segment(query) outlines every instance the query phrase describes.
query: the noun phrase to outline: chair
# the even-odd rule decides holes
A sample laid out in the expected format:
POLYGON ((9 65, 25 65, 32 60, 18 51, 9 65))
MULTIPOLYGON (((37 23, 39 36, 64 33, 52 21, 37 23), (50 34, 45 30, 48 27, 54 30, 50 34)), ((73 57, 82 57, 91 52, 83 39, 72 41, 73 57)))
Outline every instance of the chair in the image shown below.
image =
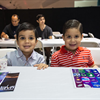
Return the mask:
POLYGON ((6 48, 2 49, 1 47, 0 52, 0 58, 4 57, 8 52, 15 51, 17 49, 11 48, 6 48))
POLYGON ((15 39, 15 45, 18 50, 19 45, 18 47, 17 43, 15 39))
POLYGON ((91 38, 94 38, 94 35, 92 33, 88 33, 91 38))
POLYGON ((97 65, 100 67, 100 48, 92 48, 88 47, 87 49, 91 50, 91 53, 95 63, 97 65))
POLYGON ((46 60, 45 51, 42 43, 39 39, 35 47, 35 49, 40 48, 42 48, 42 50, 45 61, 46 63, 46 60))

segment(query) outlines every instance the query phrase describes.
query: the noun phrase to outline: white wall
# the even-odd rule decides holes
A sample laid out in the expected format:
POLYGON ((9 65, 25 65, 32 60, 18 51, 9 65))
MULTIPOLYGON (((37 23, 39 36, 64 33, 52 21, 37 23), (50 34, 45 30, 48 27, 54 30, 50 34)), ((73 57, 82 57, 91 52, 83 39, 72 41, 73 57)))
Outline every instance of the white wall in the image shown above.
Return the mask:
POLYGON ((76 7, 91 6, 97 6, 97 0, 0 0, 0 5, 1 5, 9 9, 31 9, 46 8, 57 8, 72 7, 76 7))
POLYGON ((99 0, 87 0, 89 1, 83 0, 85 1, 74 1, 74 7, 84 7, 93 6, 97 6, 97 1, 99 0))

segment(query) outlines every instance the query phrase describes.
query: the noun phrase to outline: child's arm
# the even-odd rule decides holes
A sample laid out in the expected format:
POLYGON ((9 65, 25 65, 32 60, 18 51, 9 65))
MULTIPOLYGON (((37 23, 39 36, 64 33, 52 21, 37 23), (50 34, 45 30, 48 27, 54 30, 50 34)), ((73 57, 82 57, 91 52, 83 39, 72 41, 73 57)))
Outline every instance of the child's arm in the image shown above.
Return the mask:
POLYGON ((100 68, 96 65, 94 64, 91 66, 89 67, 96 68, 100 68))

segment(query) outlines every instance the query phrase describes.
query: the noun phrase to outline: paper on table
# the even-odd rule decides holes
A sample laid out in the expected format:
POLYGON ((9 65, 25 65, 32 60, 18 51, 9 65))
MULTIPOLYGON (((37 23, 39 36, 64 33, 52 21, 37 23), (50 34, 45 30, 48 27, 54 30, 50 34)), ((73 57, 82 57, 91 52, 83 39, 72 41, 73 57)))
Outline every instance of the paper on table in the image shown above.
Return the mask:
POLYGON ((74 84, 76 88, 100 88, 100 72, 96 69, 85 69, 81 68, 83 69, 72 69, 72 73, 73 79, 75 84, 74 84))
POLYGON ((8 73, 5 78, 1 85, 0 86, 0 92, 13 91, 14 91, 17 79, 19 75, 19 73, 8 73))
POLYGON ((9 72, 0 72, 0 85, 2 83, 8 73, 9 72))

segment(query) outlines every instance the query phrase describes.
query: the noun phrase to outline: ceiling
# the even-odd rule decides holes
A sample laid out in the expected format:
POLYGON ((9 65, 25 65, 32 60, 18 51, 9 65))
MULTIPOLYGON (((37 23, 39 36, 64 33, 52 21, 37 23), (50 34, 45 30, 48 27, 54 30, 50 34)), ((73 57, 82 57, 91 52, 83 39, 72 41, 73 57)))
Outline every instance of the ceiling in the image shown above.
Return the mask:
MULTIPOLYGON (((84 1, 82 0, 0 0, 0 5, 1 5, 7 8, 8 9, 31 9, 46 8, 55 8, 70 7, 74 7, 74 1, 84 1)), ((85 1, 87 0, 83 0, 85 1)))

